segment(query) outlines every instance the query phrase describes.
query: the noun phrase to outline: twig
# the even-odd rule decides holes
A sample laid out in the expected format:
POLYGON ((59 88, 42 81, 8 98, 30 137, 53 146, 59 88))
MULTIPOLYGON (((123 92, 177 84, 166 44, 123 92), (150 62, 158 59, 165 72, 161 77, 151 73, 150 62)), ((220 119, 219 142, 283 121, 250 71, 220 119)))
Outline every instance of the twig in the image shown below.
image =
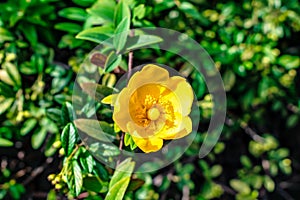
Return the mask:
POLYGON ((190 190, 188 186, 186 184, 183 188, 182 193, 183 197, 182 195, 182 200, 189 200, 190 192, 190 190))
MULTIPOLYGON (((241 128, 245 131, 245 133, 249 135, 254 141, 262 143, 263 141, 264 143, 264 138, 262 137, 258 134, 251 128, 250 128, 246 122, 238 119, 236 123, 238 123, 241 128)), ((226 118, 225 123, 229 126, 233 126, 235 123, 235 121, 234 121, 228 117, 226 115, 226 118)))
POLYGON ((287 107, 288 110, 296 114, 299 113, 299 108, 296 106, 292 104, 288 104, 287 107))
MULTIPOLYGON (((128 81, 131 75, 132 68, 133 62, 133 51, 130 51, 128 55, 128 72, 127 77, 128 81)), ((134 36, 134 30, 130 30, 129 36, 132 37, 134 36)))
POLYGON ((119 150, 121 151, 123 147, 124 133, 123 131, 120 138, 119 150))
POLYGON ((28 184, 35 179, 38 175, 42 173, 49 164, 52 163, 53 159, 54 158, 51 157, 47 158, 47 159, 43 165, 38 167, 33 170, 28 178, 24 180, 22 184, 24 185, 24 186, 28 184))
POLYGON ((262 143, 263 141, 264 143, 264 138, 257 134, 254 130, 250 128, 246 122, 242 121, 240 124, 240 126, 254 141, 262 143))
POLYGON ((232 189, 226 185, 220 182, 216 181, 215 183, 221 186, 224 191, 228 194, 233 195, 233 196, 236 195, 236 192, 232 189))

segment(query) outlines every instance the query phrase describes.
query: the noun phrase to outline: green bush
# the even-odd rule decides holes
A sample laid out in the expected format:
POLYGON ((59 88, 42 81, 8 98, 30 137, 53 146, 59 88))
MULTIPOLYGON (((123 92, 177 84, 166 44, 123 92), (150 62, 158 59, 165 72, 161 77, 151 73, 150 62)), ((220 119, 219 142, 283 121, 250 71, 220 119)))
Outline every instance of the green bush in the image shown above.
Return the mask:
POLYGON ((298 180, 294 179, 299 172, 298 134, 300 101, 298 92, 300 59, 299 33, 300 29, 300 4, 297 0, 283 1, 279 0, 207 1, 200 0, 180 1, 91 0, 63 2, 55 0, 9 0, 0 4, 0 117, 1 121, 0 134, 1 167, 0 176, 0 199, 28 199, 32 198, 55 199, 200 199, 297 199, 300 195, 297 189, 298 180), (101 134, 110 135, 117 145, 124 139, 123 147, 136 152, 136 146, 128 134, 124 134, 114 125, 109 107, 98 101, 112 93, 112 89, 122 74, 130 68, 128 61, 132 52, 134 66, 150 62, 165 64, 188 76, 195 93, 201 113, 199 126, 195 139, 182 157, 170 165, 158 171, 141 174, 132 172, 135 166, 134 161, 127 159, 120 163, 120 150, 113 145, 98 145, 103 159, 118 161, 117 171, 95 159, 91 146, 87 147, 77 133, 82 131, 101 139, 101 134), (222 76, 227 96, 227 109, 226 122, 219 140, 211 152, 204 158, 199 159, 198 154, 204 139, 211 115, 213 104, 202 76, 195 72, 183 58, 165 51, 149 49, 135 50, 136 48, 159 43, 162 39, 156 36, 145 37, 136 35, 132 37, 131 28, 160 27, 172 29, 186 34, 200 44, 211 56, 222 76), (96 89, 96 103, 88 95, 82 100, 87 102, 84 110, 78 111, 72 101, 74 82, 81 69, 91 77, 101 76, 101 84, 91 83, 82 86, 84 92, 91 95, 92 90, 96 89), (105 49, 99 54, 94 54, 94 61, 99 67, 81 65, 89 52, 100 43, 114 36, 109 48, 105 49), (102 122, 74 119, 74 113, 79 113, 86 116, 99 115, 102 122), (105 129, 100 131, 95 128, 100 122, 105 129), (118 170, 127 170, 124 174, 118 170))

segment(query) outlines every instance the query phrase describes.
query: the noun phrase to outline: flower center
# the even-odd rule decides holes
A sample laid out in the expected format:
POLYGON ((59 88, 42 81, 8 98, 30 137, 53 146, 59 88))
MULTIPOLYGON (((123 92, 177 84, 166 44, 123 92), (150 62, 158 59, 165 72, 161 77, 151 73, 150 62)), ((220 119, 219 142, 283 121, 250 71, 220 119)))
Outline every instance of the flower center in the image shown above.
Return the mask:
POLYGON ((175 109, 180 110, 177 105, 179 101, 174 93, 170 89, 165 86, 159 84, 151 83, 142 86, 136 89, 131 96, 129 100, 129 111, 132 121, 136 123, 136 125, 147 128, 148 132, 156 133, 163 127, 165 126, 169 128, 173 127, 176 122, 175 113, 175 109))
POLYGON ((153 120, 157 120, 158 119, 160 115, 160 110, 159 112, 158 108, 154 107, 155 108, 152 108, 147 111, 147 115, 148 119, 153 120))

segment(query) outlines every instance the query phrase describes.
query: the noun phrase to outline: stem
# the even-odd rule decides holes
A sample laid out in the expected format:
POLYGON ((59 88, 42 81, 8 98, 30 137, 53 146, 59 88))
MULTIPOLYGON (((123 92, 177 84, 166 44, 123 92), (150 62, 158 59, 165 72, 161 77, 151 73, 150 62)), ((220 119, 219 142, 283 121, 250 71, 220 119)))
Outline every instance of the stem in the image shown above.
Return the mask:
MULTIPOLYGON (((132 68, 133 62, 133 53, 131 50, 128 55, 128 72, 127 77, 128 81, 131 75, 132 68)), ((132 37, 134 36, 134 30, 130 30, 129 36, 132 37)))
POLYGON ((120 138, 119 150, 122 150, 123 145, 124 135, 125 135, 123 131, 120 138))

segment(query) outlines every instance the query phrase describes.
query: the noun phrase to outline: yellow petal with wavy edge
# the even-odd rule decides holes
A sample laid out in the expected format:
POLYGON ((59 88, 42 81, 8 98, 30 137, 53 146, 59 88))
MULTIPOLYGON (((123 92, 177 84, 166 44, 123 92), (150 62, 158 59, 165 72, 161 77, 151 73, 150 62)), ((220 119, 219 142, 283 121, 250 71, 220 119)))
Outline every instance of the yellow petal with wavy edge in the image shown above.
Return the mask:
POLYGON ((156 65, 151 64, 147 64, 149 65, 144 66, 142 70, 138 72, 134 73, 130 79, 127 87, 133 90, 143 85, 151 83, 158 83, 166 81, 169 79, 169 74, 167 70, 163 68, 156 65))
POLYGON ((146 153, 155 152, 161 149, 163 145, 163 140, 159 138, 154 137, 144 138, 136 137, 132 136, 133 141, 134 141, 139 148, 144 152, 146 153))
POLYGON ((181 114, 184 116, 187 116, 191 111, 191 109, 194 97, 193 91, 189 83, 187 83, 185 79, 181 77, 177 76, 173 77, 171 77, 167 83, 167 85, 175 94, 180 101, 181 110, 181 114))

